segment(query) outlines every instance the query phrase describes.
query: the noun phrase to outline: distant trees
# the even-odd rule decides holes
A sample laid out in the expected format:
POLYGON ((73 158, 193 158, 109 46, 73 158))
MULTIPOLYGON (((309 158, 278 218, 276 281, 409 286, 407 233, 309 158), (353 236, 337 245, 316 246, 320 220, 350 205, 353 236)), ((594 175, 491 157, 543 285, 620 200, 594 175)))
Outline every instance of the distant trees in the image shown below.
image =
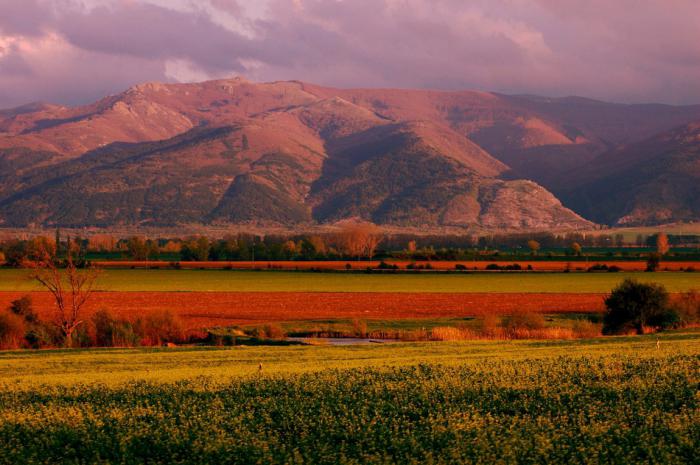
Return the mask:
POLYGON ((201 237, 194 238, 182 244, 180 252, 181 259, 185 261, 205 261, 209 259, 211 245, 209 239, 204 236, 199 236, 201 237))
POLYGON ((669 294, 662 285, 642 283, 630 278, 626 279, 612 291, 611 295, 605 299, 606 311, 603 321, 603 334, 616 334, 625 333, 633 330, 638 334, 643 334, 646 327, 667 328, 679 322, 678 313, 669 306, 669 294))
POLYGON ((145 261, 157 258, 159 254, 159 248, 157 242, 151 240, 147 240, 138 236, 133 236, 128 239, 126 246, 127 252, 130 259, 137 261, 145 261))

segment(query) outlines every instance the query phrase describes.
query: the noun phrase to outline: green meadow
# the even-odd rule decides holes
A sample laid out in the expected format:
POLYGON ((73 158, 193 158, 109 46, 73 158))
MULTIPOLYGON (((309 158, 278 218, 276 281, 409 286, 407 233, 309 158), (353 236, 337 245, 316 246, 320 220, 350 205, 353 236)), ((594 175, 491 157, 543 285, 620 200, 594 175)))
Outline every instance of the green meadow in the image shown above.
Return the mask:
MULTIPOLYGON (((108 291, 148 291, 277 292, 442 292, 531 293, 607 293, 627 276, 643 281, 663 284, 671 292, 680 292, 700 287, 700 273, 669 272, 647 273, 536 273, 514 272, 448 273, 419 273, 387 274, 373 273, 257 271, 208 270, 118 270, 110 269, 103 272, 98 281, 98 289, 108 291)), ((29 271, 18 269, 0 269, 0 291, 21 291, 42 290, 39 286, 28 278, 29 271)))

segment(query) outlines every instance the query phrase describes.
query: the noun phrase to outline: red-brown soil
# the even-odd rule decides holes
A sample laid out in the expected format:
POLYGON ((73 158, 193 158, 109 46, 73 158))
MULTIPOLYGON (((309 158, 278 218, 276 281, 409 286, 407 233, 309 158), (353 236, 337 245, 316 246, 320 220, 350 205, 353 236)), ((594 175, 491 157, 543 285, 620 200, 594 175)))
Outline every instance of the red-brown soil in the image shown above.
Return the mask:
MULTIPOLYGON (((180 315, 188 329, 238 324, 249 324, 276 321, 355 318, 371 320, 385 319, 446 318, 477 316, 487 313, 506 314, 517 311, 549 313, 594 312, 603 310, 603 294, 591 294, 514 293, 508 294, 478 293, 318 293, 294 292, 101 292, 95 294, 89 304, 87 314, 103 307, 125 318, 132 319, 154 311, 169 309, 180 315)), ((46 292, 30 292, 35 306, 42 318, 49 319, 54 305, 50 295, 46 292)), ((7 308, 10 302, 26 294, 21 292, 0 292, 0 309, 7 308)))

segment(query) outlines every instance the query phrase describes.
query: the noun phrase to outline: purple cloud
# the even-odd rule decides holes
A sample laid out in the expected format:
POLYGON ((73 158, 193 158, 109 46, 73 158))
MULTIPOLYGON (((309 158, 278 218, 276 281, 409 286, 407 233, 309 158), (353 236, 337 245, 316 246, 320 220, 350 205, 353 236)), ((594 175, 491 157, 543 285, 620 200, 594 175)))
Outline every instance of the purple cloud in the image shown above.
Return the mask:
POLYGON ((39 99, 65 103, 81 103, 145 80, 183 80, 241 74, 257 80, 300 79, 327 85, 471 89, 550 95, 581 95, 610 100, 637 102, 700 103, 700 30, 697 26, 698 8, 696 0, 590 0, 585 2, 565 0, 268 0, 262 9, 260 0, 168 0, 0 0, 0 108, 39 99))

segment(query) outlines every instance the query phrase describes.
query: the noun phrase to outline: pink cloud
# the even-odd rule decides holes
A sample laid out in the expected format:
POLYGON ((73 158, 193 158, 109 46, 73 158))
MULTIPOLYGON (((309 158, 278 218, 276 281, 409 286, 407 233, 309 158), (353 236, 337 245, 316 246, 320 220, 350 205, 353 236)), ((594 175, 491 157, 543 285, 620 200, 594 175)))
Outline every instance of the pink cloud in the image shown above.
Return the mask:
POLYGON ((673 103, 700 103, 700 30, 697 26, 698 8, 696 0, 621 0, 617 1, 531 0, 269 0, 264 10, 253 0, 211 0, 195 3, 185 0, 89 0, 90 9, 73 0, 0 0, 0 36, 20 41, 25 46, 0 53, 0 106, 39 99, 73 103, 92 99, 101 91, 116 91, 141 80, 191 79, 241 73, 260 80, 301 79, 328 85, 454 88, 464 88, 550 95, 581 95, 617 101, 659 101, 673 103), (47 38, 61 44, 48 51, 47 38))

